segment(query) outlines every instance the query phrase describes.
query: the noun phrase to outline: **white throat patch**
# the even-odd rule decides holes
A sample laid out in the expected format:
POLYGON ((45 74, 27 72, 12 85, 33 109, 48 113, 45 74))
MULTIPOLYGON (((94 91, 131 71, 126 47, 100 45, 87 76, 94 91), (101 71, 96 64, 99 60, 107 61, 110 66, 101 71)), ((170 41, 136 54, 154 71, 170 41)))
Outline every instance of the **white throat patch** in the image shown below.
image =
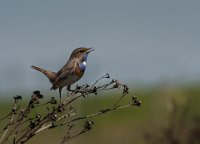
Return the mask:
POLYGON ((83 61, 83 65, 87 66, 86 65, 86 61, 83 61))

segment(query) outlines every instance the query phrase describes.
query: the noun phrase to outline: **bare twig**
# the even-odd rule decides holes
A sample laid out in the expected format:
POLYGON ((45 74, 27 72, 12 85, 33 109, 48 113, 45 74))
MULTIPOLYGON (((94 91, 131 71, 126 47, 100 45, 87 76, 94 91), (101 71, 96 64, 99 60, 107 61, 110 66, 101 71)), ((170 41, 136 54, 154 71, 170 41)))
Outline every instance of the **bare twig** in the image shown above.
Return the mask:
POLYGON ((15 96, 14 99, 14 107, 12 108, 12 112, 5 117, 3 118, 9 117, 7 116, 12 115, 10 121, 10 122, 7 126, 5 130, 5 131, 1 137, 0 142, 0 144, 3 143, 4 138, 8 132, 14 120, 14 118, 16 114, 18 100, 21 100, 21 96, 15 96))
POLYGON ((129 104, 121 106, 108 108, 106 109, 102 109, 99 111, 95 113, 94 113, 84 116, 73 119, 67 122, 62 123, 61 125, 64 125, 69 124, 73 122, 89 118, 102 115, 103 114, 116 110, 122 109, 134 106, 135 105, 136 106, 140 106, 141 102, 142 101, 139 101, 135 102, 137 101, 133 101, 129 103, 129 104))
POLYGON ((21 98, 21 96, 15 96, 15 103, 12 111, 0 120, 2 121, 6 119, 11 116, 10 121, 7 126, 3 129, 4 132, 0 139, 0 144, 3 144, 7 142, 12 138, 12 144, 21 144, 25 143, 35 136, 41 132, 49 129, 53 129, 67 124, 69 127, 69 131, 62 141, 61 144, 66 142, 74 138, 75 138, 91 129, 91 125, 88 124, 88 121, 86 122, 88 125, 84 127, 84 129, 79 132, 74 134, 70 136, 69 133, 74 124, 72 123, 97 116, 101 116, 103 114, 116 110, 126 108, 133 106, 140 106, 141 102, 137 98, 133 97, 131 101, 127 104, 119 106, 120 103, 125 96, 129 94, 128 87, 125 85, 121 84, 118 80, 110 79, 109 73, 101 77, 90 86, 88 84, 80 86, 77 86, 73 92, 69 92, 68 95, 69 97, 63 101, 60 105, 57 105, 57 102, 54 97, 47 101, 42 104, 40 102, 44 96, 38 91, 34 91, 28 104, 26 108, 19 108, 22 110, 17 111, 17 103, 21 98), (75 109, 70 106, 76 101, 82 97, 86 97, 92 94, 98 95, 97 94, 102 91, 112 90, 113 89, 118 89, 122 90, 122 95, 111 107, 107 108, 103 108, 97 112, 94 112, 85 116, 78 116, 70 121, 68 118, 76 115, 75 109), (37 113, 35 117, 31 117, 31 114, 36 107, 39 107, 45 109, 47 108, 47 112, 43 114, 38 114, 37 113), (108 82, 102 84, 96 85, 103 79, 107 79, 108 82))
POLYGON ((95 123, 92 121, 86 121, 85 124, 84 129, 76 134, 75 134, 72 136, 70 136, 69 131, 66 136, 63 137, 63 139, 60 144, 64 144, 66 142, 79 136, 91 130, 92 129, 92 125, 95 123))

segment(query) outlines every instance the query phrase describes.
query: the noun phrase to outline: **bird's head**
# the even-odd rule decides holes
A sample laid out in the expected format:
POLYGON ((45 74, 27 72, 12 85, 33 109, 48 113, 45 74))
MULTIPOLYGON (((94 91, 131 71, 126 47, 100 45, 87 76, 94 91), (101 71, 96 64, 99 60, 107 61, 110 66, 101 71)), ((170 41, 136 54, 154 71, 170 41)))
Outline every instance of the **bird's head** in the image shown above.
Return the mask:
POLYGON ((84 60, 82 61, 86 61, 88 55, 91 51, 95 51, 94 50, 93 48, 79 47, 81 48, 76 48, 72 53, 70 57, 70 59, 73 58, 78 58, 84 60))

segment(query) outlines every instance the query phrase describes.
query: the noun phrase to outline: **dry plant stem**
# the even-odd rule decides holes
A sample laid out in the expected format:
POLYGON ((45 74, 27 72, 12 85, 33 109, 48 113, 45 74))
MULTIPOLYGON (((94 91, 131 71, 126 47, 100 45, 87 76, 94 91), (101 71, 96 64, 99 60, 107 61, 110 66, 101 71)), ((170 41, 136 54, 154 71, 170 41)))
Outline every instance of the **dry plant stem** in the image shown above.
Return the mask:
MULTIPOLYGON (((73 122, 81 120, 86 119, 97 116, 99 116, 106 113, 116 110, 122 109, 134 106, 134 102, 132 102, 126 105, 115 107, 110 108, 102 110, 98 112, 85 116, 77 118, 74 119, 68 122, 66 122, 60 125, 64 125, 69 124, 73 122)), ((68 141, 77 137, 77 136, 81 136, 80 135, 85 133, 89 131, 88 129, 85 129, 80 132, 70 137, 65 136, 61 142, 60 144, 63 144, 68 141)))
MULTIPOLYGON (((45 123, 41 128, 37 130, 34 134, 36 134, 42 131, 51 127, 52 125, 53 124, 49 124, 45 126, 45 123)), ((55 121, 58 122, 63 119, 68 117, 73 116, 76 114, 74 113, 70 114, 67 114, 60 117, 55 121)))
MULTIPOLYGON (((16 142, 16 144, 19 143, 24 143, 34 136, 35 136, 35 134, 44 130, 51 127, 52 124, 50 124, 43 128, 41 128, 49 122, 51 122, 51 119, 50 121, 49 116, 46 116, 46 118, 42 120, 40 124, 33 129, 29 131, 28 131, 21 136, 16 142), (27 138, 24 140, 22 139, 27 138)), ((69 101, 68 102, 64 101, 66 102, 63 102, 63 107, 66 107, 67 106, 76 100, 82 97, 83 96, 82 94, 80 95, 76 97, 75 97, 69 101)), ((57 110, 50 115, 52 116, 54 114, 58 113, 58 110, 57 110)))
POLYGON ((94 82, 94 84, 90 87, 92 88, 101 80, 107 76, 110 77, 108 76, 110 75, 106 74, 104 75, 94 82))
MULTIPOLYGON (((5 143, 10 137, 11 135, 12 137, 12 133, 16 133, 14 135, 14 139, 16 138, 18 131, 19 127, 26 122, 28 122, 27 119, 24 118, 28 117, 28 115, 31 111, 30 112, 31 108, 30 110, 30 104, 28 104, 28 105, 23 112, 24 113, 21 113, 17 116, 19 117, 14 118, 17 120, 15 122, 11 123, 10 128, 11 126, 10 130, 11 129, 9 133, 5 139, 4 139, 3 143, 5 143)), ((14 103, 15 105, 16 107, 16 102, 14 103)), ((13 120, 14 122, 14 119, 13 120)))
POLYGON ((8 117, 12 115, 13 112, 11 110, 11 112, 2 118, 1 117, 0 121, 2 121, 8 117))
MULTIPOLYGON (((12 133, 16 133, 14 135, 14 140, 13 140, 14 142, 17 135, 17 134, 19 127, 25 122, 23 120, 28 113, 30 113, 30 105, 28 105, 25 110, 23 114, 19 114, 19 115, 20 116, 16 117, 16 121, 15 122, 11 123, 10 127, 10 131, 8 135, 7 133, 7 137, 4 138, 4 141, 1 142, 4 143, 12 136, 12 133)), ((16 107, 16 103, 15 101, 15 105, 16 107)), ((14 117, 13 120, 14 121, 14 117)))
MULTIPOLYGON (((127 89, 123 88, 123 92, 121 96, 114 105, 108 108, 104 108, 97 112, 84 116, 79 116, 71 120, 66 119, 64 123, 62 120, 69 117, 74 116, 75 114, 74 108, 71 108, 71 104, 82 97, 86 97, 92 94, 97 95, 100 91, 104 91, 114 89, 121 89, 122 91, 122 86, 117 80, 113 80, 107 83, 97 86, 96 84, 103 79, 108 79, 111 77, 107 74, 96 81, 90 86, 88 84, 77 87, 75 91, 69 93, 69 96, 73 98, 64 100, 61 104, 56 106, 51 100, 43 104, 39 104, 39 100, 43 97, 39 91, 34 91, 31 97, 31 99, 28 105, 24 110, 22 108, 20 113, 16 112, 17 103, 15 103, 14 109, 16 110, 12 113, 10 113, 1 120, 3 120, 8 117, 11 116, 10 122, 5 129, 3 134, 0 140, 0 144, 6 143, 11 137, 13 144, 22 144, 27 142, 33 137, 43 131, 48 129, 52 129, 63 125, 70 124, 70 126, 74 122, 97 116, 116 110, 125 108, 130 107, 137 104, 133 100, 127 104, 122 106, 118 106, 122 99, 128 94, 127 89), (51 109, 48 108, 48 112, 44 114, 31 118, 32 108, 39 107, 43 108, 50 103, 51 109), (67 112, 67 108, 69 111, 67 112)), ((86 128, 81 131, 71 136, 66 136, 61 143, 63 143, 77 137, 82 134, 90 130, 86 128)))
MULTIPOLYGON (((102 114, 104 114, 112 111, 115 110, 126 108, 133 106, 133 103, 129 103, 129 104, 122 106, 117 106, 119 107, 113 106, 113 107, 101 110, 98 112, 85 116, 76 118, 68 122, 60 124, 62 125, 69 124, 76 121, 85 119, 101 115, 102 114)), ((35 132, 35 134, 36 134, 46 129, 50 128, 52 124, 48 124, 50 125, 44 126, 42 127, 35 132)), ((65 142, 70 140, 88 131, 84 130, 74 136, 69 138, 70 139, 65 140, 65 142)), ((65 116, 69 116, 69 114, 62 116, 59 118, 58 118, 57 122, 64 118, 65 116)), ((117 102, 118 104, 126 94, 123 94, 117 102)))
POLYGON ((34 134, 37 130, 37 129, 42 127, 47 121, 44 122, 40 124, 36 127, 35 128, 30 130, 25 133, 17 140, 15 144, 21 143, 22 144, 26 142, 31 138, 35 135, 34 134))
MULTIPOLYGON (((25 143, 28 139, 32 138, 35 134, 35 133, 39 133, 37 131, 39 130, 35 130, 35 131, 30 132, 32 133, 28 132, 26 133, 20 138, 19 139, 17 142, 17 143, 21 141, 23 138, 24 137, 30 137, 22 142, 25 143)), ((83 95, 82 93, 81 95, 80 95, 76 97, 75 97, 69 101, 64 101, 63 104, 64 107, 68 106, 70 104, 76 100, 84 96, 83 95)), ((42 123, 42 125, 38 126, 38 129, 40 129, 39 132, 40 132, 50 127, 52 125, 45 126, 47 127, 42 128, 43 125, 49 122, 49 121, 44 122, 46 123, 42 123)), ((98 91, 106 90, 111 89, 115 89, 112 87, 110 88, 102 88, 105 87, 105 84, 103 87, 99 87, 99 90, 98 91)), ((105 77, 101 77, 98 81, 102 79, 103 78, 105 77)), ((106 87, 108 86, 106 83, 106 87)), ((113 83, 108 84, 110 85, 113 83)), ((58 111, 53 112, 55 113, 58 111)), ((89 90, 91 90, 90 88, 89 90)))
POLYGON ((95 113, 80 117, 73 119, 67 122, 62 123, 61 125, 64 125, 69 124, 73 122, 89 118, 101 115, 112 111, 121 109, 130 107, 134 105, 133 103, 129 103, 129 104, 121 106, 108 108, 107 109, 103 109, 95 113))
MULTIPOLYGON (((49 125, 44 128, 41 127, 43 126, 47 123, 51 121, 47 115, 46 118, 42 120, 41 124, 36 127, 36 128, 29 131, 28 131, 21 136, 16 142, 16 144, 19 143, 24 143, 34 136, 36 132, 39 133, 36 131, 40 130, 38 131, 40 132, 50 127, 51 127, 52 124, 49 125), (24 140, 22 139, 27 138, 24 140)), ((80 95, 76 97, 75 97, 69 101, 67 102, 68 101, 63 102, 63 106, 65 107, 67 106, 76 100, 82 97, 83 96, 82 94, 80 95)), ((51 114, 54 114, 58 112, 56 109, 56 111, 51 114)))
MULTIPOLYGON (((9 125, 3 134, 0 140, 0 144, 2 144, 3 140, 5 136, 9 130, 10 126, 9 125)), ((11 118, 11 122, 12 122, 14 118, 14 113, 11 118)))
POLYGON ((121 97, 114 103, 113 107, 117 107, 117 106, 127 94, 126 92, 125 94, 123 93, 121 97))
MULTIPOLYGON (((0 144, 3 144, 4 143, 3 139, 4 141, 4 138, 9 130, 14 120, 15 114, 14 110, 12 113, 13 113, 11 118, 10 123, 7 127, 0 140, 0 144)), ((18 108, 17 107, 17 104, 15 101, 14 106, 13 110, 14 109, 18 108)), ((7 141, 7 138, 6 139, 7 141)))
POLYGON ((82 131, 68 138, 67 136, 66 138, 64 137, 60 144, 62 144, 66 143, 66 142, 71 140, 89 131, 88 129, 83 129, 82 131))

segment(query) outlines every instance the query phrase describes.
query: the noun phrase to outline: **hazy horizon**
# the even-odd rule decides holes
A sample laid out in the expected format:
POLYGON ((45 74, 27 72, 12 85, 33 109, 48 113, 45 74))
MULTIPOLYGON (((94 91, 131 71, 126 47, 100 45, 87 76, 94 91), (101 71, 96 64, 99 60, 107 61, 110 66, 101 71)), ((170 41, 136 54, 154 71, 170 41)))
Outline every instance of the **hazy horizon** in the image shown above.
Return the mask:
POLYGON ((79 82, 80 84, 93 81, 105 73, 109 73, 115 78, 122 80, 123 82, 136 85, 142 83, 152 83, 164 81, 172 82, 181 81, 200 81, 200 47, 200 8, 199 10, 200 1, 172 0, 165 1, 151 0, 135 1, 127 0, 123 1, 117 0, 110 0, 94 1, 90 0, 80 1, 55 1, 51 0, 47 1, 34 1, 0 1, 0 47, 1 51, 0 56, 0 92, 6 92, 12 90, 35 89, 42 88, 49 89, 50 85, 47 79, 41 74, 31 69, 30 66, 35 65, 54 71, 59 70, 65 63, 74 49, 81 46, 90 47, 97 49, 89 55, 86 72, 83 79, 79 82))

